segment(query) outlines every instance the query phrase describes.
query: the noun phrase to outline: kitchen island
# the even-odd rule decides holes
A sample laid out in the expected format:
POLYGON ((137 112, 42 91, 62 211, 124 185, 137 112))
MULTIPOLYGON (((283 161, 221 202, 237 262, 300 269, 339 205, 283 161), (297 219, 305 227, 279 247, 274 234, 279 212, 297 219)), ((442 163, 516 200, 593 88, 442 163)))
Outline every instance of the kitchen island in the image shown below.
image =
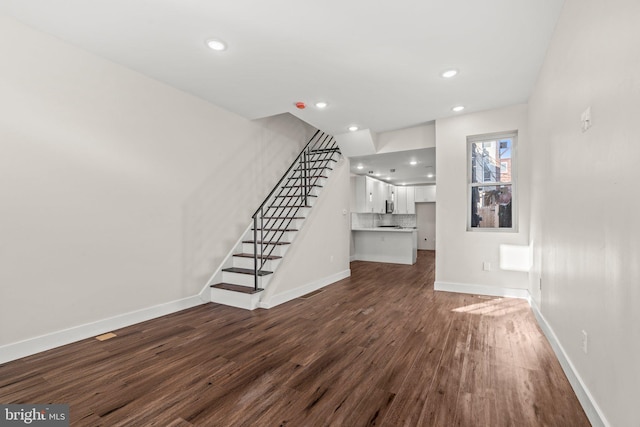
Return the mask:
POLYGON ((413 228, 383 227, 377 227, 373 228, 352 228, 352 236, 354 247, 354 260, 404 264, 415 264, 417 256, 417 230, 413 228))

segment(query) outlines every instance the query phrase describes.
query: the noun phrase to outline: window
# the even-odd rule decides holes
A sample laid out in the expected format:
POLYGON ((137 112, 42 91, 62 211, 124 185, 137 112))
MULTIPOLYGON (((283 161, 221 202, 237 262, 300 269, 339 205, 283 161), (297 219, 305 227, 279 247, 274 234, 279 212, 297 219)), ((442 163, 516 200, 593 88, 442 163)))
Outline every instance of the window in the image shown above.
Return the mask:
POLYGON ((515 185, 513 181, 514 171, 514 155, 517 136, 517 132, 467 137, 469 170, 468 174, 468 197, 469 203, 467 223, 467 231, 481 230, 517 231, 515 209, 515 185))

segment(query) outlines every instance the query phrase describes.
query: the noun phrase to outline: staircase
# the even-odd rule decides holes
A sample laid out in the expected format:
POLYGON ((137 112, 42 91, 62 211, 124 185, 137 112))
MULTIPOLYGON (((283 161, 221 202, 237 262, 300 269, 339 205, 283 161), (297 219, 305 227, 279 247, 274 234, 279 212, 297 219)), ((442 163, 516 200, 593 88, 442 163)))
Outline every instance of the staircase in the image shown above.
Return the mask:
POLYGON ((267 287, 270 280, 311 210, 334 165, 340 157, 340 151, 334 138, 318 130, 253 215, 250 226, 226 259, 222 267, 209 282, 219 282, 210 285, 212 302, 253 310, 258 307, 262 291, 267 287))

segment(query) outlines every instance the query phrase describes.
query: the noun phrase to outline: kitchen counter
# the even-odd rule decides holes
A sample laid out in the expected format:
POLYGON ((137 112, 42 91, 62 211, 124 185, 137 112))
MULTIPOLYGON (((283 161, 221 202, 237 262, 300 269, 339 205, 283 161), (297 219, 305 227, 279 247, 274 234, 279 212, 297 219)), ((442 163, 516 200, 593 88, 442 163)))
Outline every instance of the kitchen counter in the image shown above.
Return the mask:
POLYGON ((354 260, 391 263, 408 264, 410 265, 415 264, 417 257, 417 229, 411 228, 375 227, 377 228, 356 228, 352 229, 352 237, 354 245, 354 260))
POLYGON ((410 233, 417 230, 414 228, 404 228, 382 227, 375 227, 373 228, 353 228, 352 231, 373 231, 378 232, 376 231, 389 232, 393 232, 410 233))

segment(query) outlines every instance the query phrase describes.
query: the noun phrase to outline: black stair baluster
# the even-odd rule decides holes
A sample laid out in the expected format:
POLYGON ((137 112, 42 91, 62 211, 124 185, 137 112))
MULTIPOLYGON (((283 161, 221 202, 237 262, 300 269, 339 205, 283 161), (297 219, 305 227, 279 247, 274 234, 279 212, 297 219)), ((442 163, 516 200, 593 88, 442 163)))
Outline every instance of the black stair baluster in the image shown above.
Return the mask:
MULTIPOLYGON (((281 257, 272 256, 276 246, 288 244, 282 241, 286 232, 293 231, 290 227, 293 221, 297 219, 301 208, 309 206, 309 198, 312 197, 311 192, 314 187, 320 187, 319 182, 328 166, 329 162, 334 161, 334 154, 339 152, 334 138, 318 130, 311 138, 276 185, 255 212, 253 216, 253 254, 254 264, 253 269, 244 269, 243 274, 254 274, 254 292, 262 290, 258 286, 258 278, 272 272, 264 270, 265 261, 281 257), (264 212, 272 212, 266 220, 264 212)), ((234 268, 224 270, 242 270, 234 268)))
POLYGON ((255 213, 253 217, 254 227, 254 231, 253 235, 254 235, 253 241, 254 251, 254 290, 256 290, 257 292, 258 286, 258 269, 257 264, 258 266, 257 255, 257 217, 255 213))
POLYGON ((261 235, 260 242, 261 240, 260 248, 261 260, 260 267, 261 265, 260 271, 264 265, 264 224, 263 220, 264 216, 264 207, 262 207, 260 216, 261 218, 261 227, 260 225, 261 231, 261 235))

